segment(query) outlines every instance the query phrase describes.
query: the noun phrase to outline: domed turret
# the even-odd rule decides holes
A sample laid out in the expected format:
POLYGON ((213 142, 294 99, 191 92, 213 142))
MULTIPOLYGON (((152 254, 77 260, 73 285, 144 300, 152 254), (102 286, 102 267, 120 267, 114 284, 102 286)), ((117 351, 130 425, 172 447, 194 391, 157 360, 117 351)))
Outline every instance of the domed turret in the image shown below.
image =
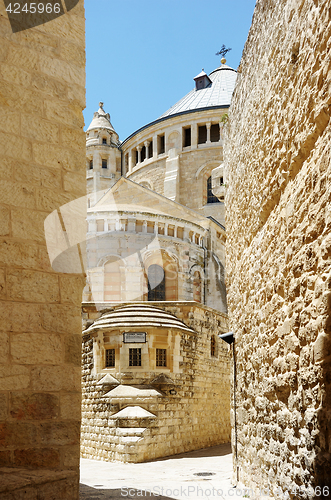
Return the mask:
POLYGON ((98 192, 103 191, 113 185, 121 175, 121 157, 119 137, 110 121, 110 115, 104 111, 102 102, 100 102, 98 111, 94 113, 93 119, 86 132, 87 164, 87 183, 88 205, 92 207, 100 196, 95 195, 98 192))

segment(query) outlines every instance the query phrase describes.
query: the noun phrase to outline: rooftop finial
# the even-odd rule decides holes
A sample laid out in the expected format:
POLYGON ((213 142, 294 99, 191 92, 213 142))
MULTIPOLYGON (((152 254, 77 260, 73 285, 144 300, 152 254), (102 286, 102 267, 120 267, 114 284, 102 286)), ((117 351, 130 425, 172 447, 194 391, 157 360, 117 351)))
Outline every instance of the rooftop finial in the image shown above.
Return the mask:
POLYGON ((103 102, 99 102, 99 106, 102 110, 103 108, 104 103, 103 102))
POLYGON ((217 52, 216 55, 220 55, 222 57, 221 62, 223 64, 227 63, 225 57, 228 52, 232 50, 231 48, 225 48, 227 47, 223 44, 220 50, 220 51, 217 52))

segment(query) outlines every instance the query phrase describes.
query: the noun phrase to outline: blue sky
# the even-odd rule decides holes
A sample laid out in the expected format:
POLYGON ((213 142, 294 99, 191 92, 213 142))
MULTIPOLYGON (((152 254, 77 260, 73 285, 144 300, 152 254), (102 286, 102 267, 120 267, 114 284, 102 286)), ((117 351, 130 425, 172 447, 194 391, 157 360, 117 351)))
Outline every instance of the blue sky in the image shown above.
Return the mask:
POLYGON ((122 141, 135 130, 156 119, 194 87, 193 78, 203 69, 208 73, 220 65, 220 57, 215 55, 223 44, 232 49, 227 56, 227 64, 234 68, 238 67, 251 22, 256 0, 85 0, 86 16, 87 83, 87 106, 85 112, 85 122, 88 126, 98 106, 99 101, 104 101, 104 110, 110 113, 112 123, 122 141))

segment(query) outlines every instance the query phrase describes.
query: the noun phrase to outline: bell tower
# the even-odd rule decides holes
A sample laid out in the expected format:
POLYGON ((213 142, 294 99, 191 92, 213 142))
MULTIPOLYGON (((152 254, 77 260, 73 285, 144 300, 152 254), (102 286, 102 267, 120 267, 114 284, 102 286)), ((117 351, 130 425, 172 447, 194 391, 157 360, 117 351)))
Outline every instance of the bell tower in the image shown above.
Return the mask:
POLYGON ((92 207, 100 198, 102 193, 111 187, 121 176, 121 160, 120 143, 119 138, 110 121, 110 115, 104 111, 102 102, 100 102, 98 111, 94 113, 93 119, 86 132, 86 161, 87 183, 88 207, 92 207))

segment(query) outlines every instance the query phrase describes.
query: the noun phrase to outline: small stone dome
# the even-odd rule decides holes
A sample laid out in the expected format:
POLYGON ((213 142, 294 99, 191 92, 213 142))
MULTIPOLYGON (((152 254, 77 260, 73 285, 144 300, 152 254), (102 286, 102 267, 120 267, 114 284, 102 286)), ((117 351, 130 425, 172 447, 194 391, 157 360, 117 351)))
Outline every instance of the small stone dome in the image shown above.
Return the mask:
POLYGON ((99 105, 100 106, 98 111, 94 113, 94 115, 92 121, 87 130, 87 132, 88 132, 95 129, 106 129, 115 132, 115 131, 110 121, 110 115, 104 111, 102 102, 100 102, 99 105))
POLYGON ((121 328, 146 328, 150 327, 155 328, 175 328, 192 332, 193 330, 187 326, 175 316, 168 312, 154 306, 141 304, 133 304, 126 306, 121 306, 116 308, 112 311, 104 314, 91 325, 84 333, 88 333, 99 330, 121 328))

